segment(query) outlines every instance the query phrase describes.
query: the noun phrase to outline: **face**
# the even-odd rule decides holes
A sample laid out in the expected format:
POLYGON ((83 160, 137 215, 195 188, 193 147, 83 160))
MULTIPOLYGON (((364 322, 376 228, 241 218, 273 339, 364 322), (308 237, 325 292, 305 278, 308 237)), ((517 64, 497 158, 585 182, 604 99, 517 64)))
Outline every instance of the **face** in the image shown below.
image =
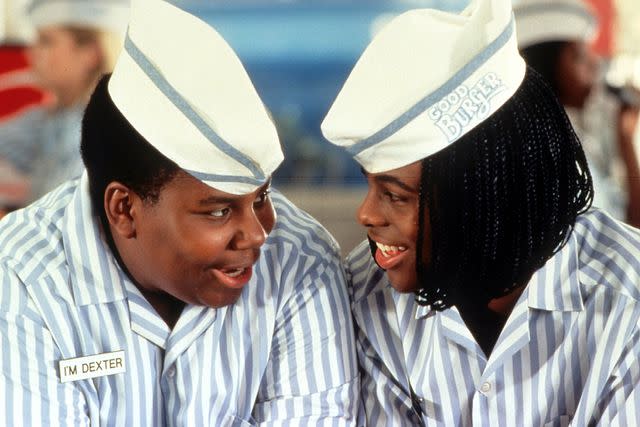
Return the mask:
POLYGON ((214 189, 185 173, 181 172, 161 190, 159 201, 153 204, 139 200, 135 202, 132 215, 135 226, 134 253, 125 263, 140 286, 147 292, 169 294, 186 303, 211 307, 220 307, 232 304, 239 298, 243 288, 253 275, 252 267, 259 257, 259 251, 275 223, 275 213, 268 194, 269 183, 248 195, 233 195, 214 189))
POLYGON ((87 80, 95 66, 95 56, 93 50, 97 49, 91 44, 81 45, 77 43, 70 31, 61 26, 38 28, 37 40, 30 50, 30 57, 33 68, 42 86, 57 95, 61 96, 70 91, 74 92, 78 90, 77 87, 86 85, 87 80))
POLYGON ((566 106, 578 108, 583 108, 590 93, 596 82, 598 70, 598 59, 586 43, 582 42, 569 42, 561 51, 558 60, 557 83, 560 101, 566 106))
MULTIPOLYGON (((393 287, 400 292, 414 292, 417 288, 416 261, 419 221, 419 193, 421 170, 421 163, 417 162, 407 166, 383 173, 365 173, 368 183, 368 192, 357 213, 357 220, 367 228, 368 237, 376 243, 375 260, 385 270, 393 287)), ((423 242, 422 262, 427 263, 429 259, 430 237, 429 221, 425 219, 423 242)), ((425 207, 425 218, 429 217, 425 207)))

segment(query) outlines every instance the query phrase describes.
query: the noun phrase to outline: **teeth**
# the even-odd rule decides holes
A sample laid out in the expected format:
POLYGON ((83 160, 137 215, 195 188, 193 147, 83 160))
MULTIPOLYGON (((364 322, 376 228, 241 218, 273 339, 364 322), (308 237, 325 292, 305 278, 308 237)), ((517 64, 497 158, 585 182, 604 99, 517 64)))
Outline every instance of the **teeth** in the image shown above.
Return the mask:
POLYGON ((238 269, 237 269, 225 272, 223 273, 226 275, 233 278, 240 276, 245 270, 244 268, 240 268, 238 269))
POLYGON ((407 248, 403 246, 384 245, 378 242, 376 242, 376 246, 381 250, 383 256, 385 257, 389 257, 393 254, 395 254, 398 252, 402 252, 406 250, 407 248))

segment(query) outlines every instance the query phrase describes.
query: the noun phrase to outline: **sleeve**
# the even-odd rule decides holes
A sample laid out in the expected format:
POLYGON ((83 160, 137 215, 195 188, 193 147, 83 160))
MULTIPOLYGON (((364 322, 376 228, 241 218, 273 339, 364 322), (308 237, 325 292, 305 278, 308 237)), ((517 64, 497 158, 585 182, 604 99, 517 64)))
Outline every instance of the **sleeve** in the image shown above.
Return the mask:
POLYGON ((377 355, 363 332, 357 327, 357 353, 362 372, 361 377, 361 390, 362 402, 361 425, 374 426, 385 426, 412 427, 421 425, 421 421, 414 412, 411 397, 393 377, 384 364, 377 355))
POLYGON ((29 304, 28 296, 23 285, 16 276, 0 264, 0 425, 9 426, 15 425, 28 426, 83 426, 90 425, 84 395, 71 383, 59 383, 56 366, 60 356, 52 337, 42 320, 29 304))
POLYGON ((277 319, 270 357, 266 369, 253 413, 253 419, 260 425, 268 426, 295 425, 356 426, 359 403, 359 378, 355 350, 353 325, 350 314, 344 271, 337 254, 329 253, 306 262, 313 265, 298 279, 294 278, 294 290, 281 309, 277 319))

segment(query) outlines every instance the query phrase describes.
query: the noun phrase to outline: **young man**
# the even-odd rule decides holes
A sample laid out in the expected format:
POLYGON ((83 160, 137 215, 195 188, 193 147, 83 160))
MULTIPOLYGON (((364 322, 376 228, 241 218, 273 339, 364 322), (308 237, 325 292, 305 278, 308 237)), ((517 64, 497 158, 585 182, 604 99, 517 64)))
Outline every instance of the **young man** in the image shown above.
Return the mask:
POLYGON ((584 0, 522 0, 513 8, 518 30, 518 44, 522 55, 528 65, 540 73, 563 105, 574 128, 580 139, 589 163, 594 185, 594 206, 607 210, 612 216, 640 228, 640 167, 634 143, 639 111, 638 106, 620 101, 608 93, 603 82, 599 61, 590 44, 597 29, 597 21, 584 0))
POLYGON ((518 53, 510 4, 502 0, 474 0, 460 16, 431 10, 415 10, 399 16, 377 35, 356 65, 323 123, 325 137, 350 151, 362 166, 370 188, 358 212, 358 220, 367 228, 369 240, 353 251, 348 260, 352 309, 357 325, 358 353, 363 372, 363 404, 369 426, 452 426, 635 425, 640 423, 640 327, 640 235, 599 210, 588 211, 594 193, 584 154, 563 110, 538 74, 527 68, 518 53))
POLYGON ((359 383, 346 286, 335 242, 322 227, 280 195, 269 196, 270 176, 283 158, 276 131, 239 60, 220 36, 203 22, 159 0, 135 1, 124 51, 112 76, 103 78, 92 97, 83 120, 82 155, 88 172, 78 181, 67 183, 34 205, 5 217, 0 230, 0 425, 208 425, 212 426, 275 425, 355 425, 359 383))

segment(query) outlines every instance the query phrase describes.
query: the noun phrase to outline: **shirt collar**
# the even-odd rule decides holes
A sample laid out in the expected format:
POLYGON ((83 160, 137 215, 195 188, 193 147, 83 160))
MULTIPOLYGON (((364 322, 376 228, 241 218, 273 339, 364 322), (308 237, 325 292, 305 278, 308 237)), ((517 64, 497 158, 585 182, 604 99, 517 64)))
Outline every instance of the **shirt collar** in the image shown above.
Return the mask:
POLYGON ((65 214, 62 236, 66 258, 69 266, 70 280, 75 302, 78 306, 111 302, 124 299, 126 295, 126 291, 124 287, 125 275, 118 265, 105 240, 98 217, 93 213, 89 191, 88 175, 85 170, 65 214))
POLYGON ((578 242, 575 232, 571 232, 567 242, 559 251, 546 262, 544 266, 535 272, 529 281, 528 290, 528 304, 530 308, 551 311, 580 311, 584 309, 581 287, 580 268, 580 262, 578 252, 578 242))

